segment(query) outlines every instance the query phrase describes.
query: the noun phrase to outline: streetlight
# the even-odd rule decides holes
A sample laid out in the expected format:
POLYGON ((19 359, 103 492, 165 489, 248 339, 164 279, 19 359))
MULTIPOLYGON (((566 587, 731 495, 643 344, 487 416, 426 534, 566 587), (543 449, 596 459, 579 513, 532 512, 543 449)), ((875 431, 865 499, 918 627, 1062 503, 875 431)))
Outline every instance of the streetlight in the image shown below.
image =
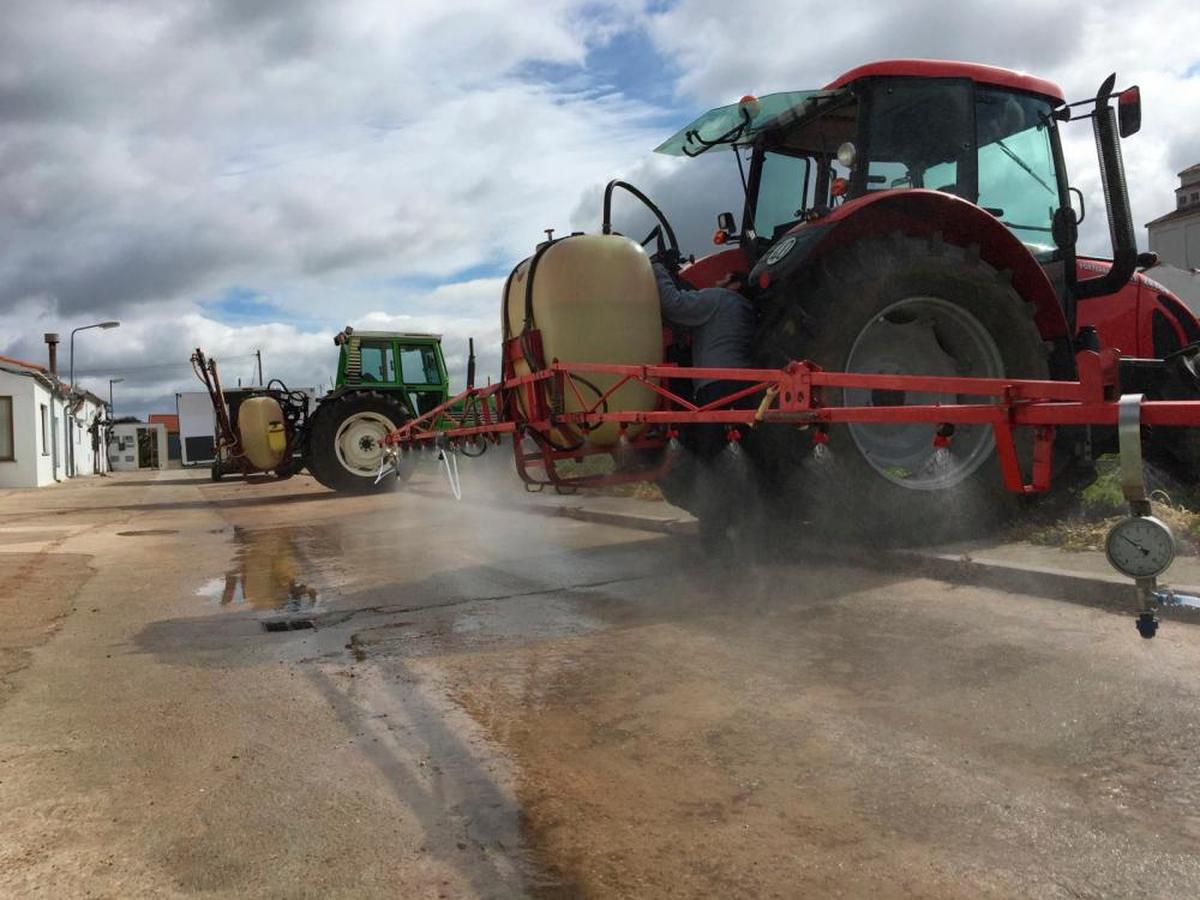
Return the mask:
MULTIPOLYGON (((120 323, 116 321, 105 321, 75 328, 70 334, 70 371, 69 382, 70 390, 73 391, 75 386, 74 379, 74 337, 77 332, 93 328, 110 329, 119 327, 120 323)), ((76 473, 73 447, 74 443, 73 436, 72 417, 68 414, 68 451, 70 470, 69 474, 72 478, 76 473)))
POLYGON ((109 418, 115 418, 113 396, 113 385, 116 383, 120 383, 126 380, 122 377, 113 379, 109 379, 109 391, 110 395, 109 404, 109 418))

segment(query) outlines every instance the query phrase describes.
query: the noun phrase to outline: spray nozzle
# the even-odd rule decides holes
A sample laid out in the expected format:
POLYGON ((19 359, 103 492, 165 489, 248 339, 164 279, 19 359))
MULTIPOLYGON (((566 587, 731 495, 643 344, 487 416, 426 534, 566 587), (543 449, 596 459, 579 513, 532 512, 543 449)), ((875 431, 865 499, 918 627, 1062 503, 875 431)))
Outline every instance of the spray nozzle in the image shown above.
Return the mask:
POLYGON ((950 446, 952 437, 955 431, 955 426, 949 423, 938 424, 933 441, 934 448, 939 449, 944 449, 950 446))
POLYGON ((726 440, 732 444, 740 443, 742 436, 741 431, 735 427, 727 429, 726 434, 726 440))

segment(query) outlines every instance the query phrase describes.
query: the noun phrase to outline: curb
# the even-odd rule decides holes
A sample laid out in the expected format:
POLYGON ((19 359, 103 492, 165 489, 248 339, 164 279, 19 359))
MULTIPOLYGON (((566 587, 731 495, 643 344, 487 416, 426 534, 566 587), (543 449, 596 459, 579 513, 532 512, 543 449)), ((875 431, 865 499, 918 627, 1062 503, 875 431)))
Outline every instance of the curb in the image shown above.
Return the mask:
POLYGON ((550 514, 596 524, 602 524, 667 534, 691 536, 697 534, 697 524, 694 519, 683 519, 675 517, 663 517, 590 509, 586 507, 532 507, 538 511, 545 511, 550 514))

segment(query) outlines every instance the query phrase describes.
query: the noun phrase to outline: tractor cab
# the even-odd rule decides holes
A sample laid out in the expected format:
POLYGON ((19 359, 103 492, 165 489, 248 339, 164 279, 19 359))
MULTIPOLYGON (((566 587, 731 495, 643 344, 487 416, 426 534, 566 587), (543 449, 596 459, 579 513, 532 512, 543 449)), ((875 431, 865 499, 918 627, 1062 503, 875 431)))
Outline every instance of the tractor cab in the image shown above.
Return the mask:
POLYGON ((400 396, 413 415, 420 415, 436 407, 447 398, 449 391, 448 375, 441 347, 441 336, 432 334, 358 331, 348 327, 333 338, 340 351, 334 390, 354 389, 359 390, 367 389, 400 396))
MULTIPOLYGON (((1095 117, 1107 198, 1118 216, 1113 225, 1114 256, 1122 265, 1104 282, 1078 291, 1074 253, 1078 213, 1072 207, 1058 127, 1079 104, 1066 104, 1060 88, 1045 80, 989 66, 925 60, 901 60, 869 64, 850 71, 821 90, 778 93, 710 110, 655 149, 665 154, 694 156, 720 146, 735 149, 746 195, 741 234, 719 226, 718 241, 737 240, 753 265, 785 235, 795 234, 811 223, 842 221, 883 194, 922 189, 968 202, 979 216, 1001 223, 1042 264, 1060 299, 1110 293, 1130 278, 1136 254, 1125 189, 1109 98, 1119 96, 1120 136, 1136 132, 1140 115, 1136 87, 1117 95, 1108 81, 1095 99, 1095 117)), ((891 227, 902 229, 933 209, 927 201, 919 211, 890 206, 891 227)))

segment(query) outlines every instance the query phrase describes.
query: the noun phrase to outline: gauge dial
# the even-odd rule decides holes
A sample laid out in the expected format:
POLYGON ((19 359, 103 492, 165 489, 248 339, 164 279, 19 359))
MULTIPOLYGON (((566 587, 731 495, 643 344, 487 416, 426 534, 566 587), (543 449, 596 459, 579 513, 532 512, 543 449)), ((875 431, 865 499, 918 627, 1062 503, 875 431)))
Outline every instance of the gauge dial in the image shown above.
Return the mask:
POLYGON ((1106 552, 1109 562, 1121 573, 1134 578, 1150 578, 1161 574, 1172 564, 1175 554, 1175 542, 1170 529, 1158 519, 1150 516, 1134 516, 1118 523, 1110 530, 1106 543, 1106 552))

